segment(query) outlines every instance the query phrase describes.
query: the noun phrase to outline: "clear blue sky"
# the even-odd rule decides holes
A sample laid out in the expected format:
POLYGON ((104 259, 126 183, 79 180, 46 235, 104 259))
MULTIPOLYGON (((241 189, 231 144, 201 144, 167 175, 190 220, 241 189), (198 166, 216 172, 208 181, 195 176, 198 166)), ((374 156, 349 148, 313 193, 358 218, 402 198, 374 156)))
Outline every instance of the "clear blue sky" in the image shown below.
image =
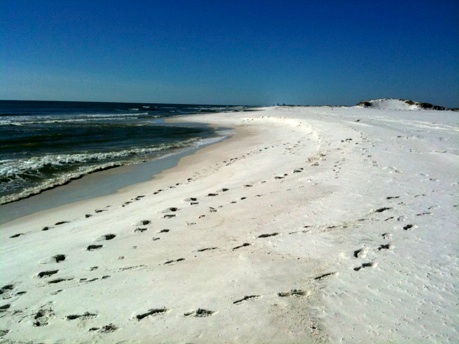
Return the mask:
POLYGON ((271 105, 279 102, 283 103, 315 105, 351 105, 365 99, 388 97, 405 98, 459 108, 459 0, 340 1, 298 0, 271 1, 267 0, 182 0, 112 0, 56 0, 0 0, 0 99, 61 100, 271 105))

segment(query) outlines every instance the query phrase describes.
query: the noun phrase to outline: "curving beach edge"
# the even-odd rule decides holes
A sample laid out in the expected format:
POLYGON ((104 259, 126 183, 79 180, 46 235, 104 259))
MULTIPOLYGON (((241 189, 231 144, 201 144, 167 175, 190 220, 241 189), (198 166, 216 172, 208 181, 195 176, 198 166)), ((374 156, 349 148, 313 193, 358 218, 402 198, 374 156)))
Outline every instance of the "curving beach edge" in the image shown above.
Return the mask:
POLYGON ((124 343, 422 343, 426 342, 454 343, 459 336, 457 316, 457 288, 459 272, 458 200, 459 124, 457 111, 403 110, 388 107, 375 108, 353 107, 267 107, 254 112, 222 113, 181 117, 180 121, 205 123, 235 129, 235 135, 224 141, 204 148, 182 159, 177 166, 160 174, 150 181, 125 188, 114 194, 43 211, 1 225, 1 342, 124 343))

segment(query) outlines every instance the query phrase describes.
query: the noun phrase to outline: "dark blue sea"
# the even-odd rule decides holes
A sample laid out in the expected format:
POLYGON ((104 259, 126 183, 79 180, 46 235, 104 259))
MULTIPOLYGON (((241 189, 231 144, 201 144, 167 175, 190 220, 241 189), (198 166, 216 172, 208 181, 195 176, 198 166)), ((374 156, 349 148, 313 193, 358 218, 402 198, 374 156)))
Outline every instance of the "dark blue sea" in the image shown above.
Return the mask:
POLYGON ((231 112, 248 110, 240 106, 225 106, 127 103, 76 102, 24 101, 0 101, 0 205, 26 197, 65 183, 93 172, 119 166, 138 163, 178 152, 189 147, 194 147, 222 139, 222 133, 205 126, 178 124, 173 125, 165 123, 163 119, 174 116, 219 112, 231 112))

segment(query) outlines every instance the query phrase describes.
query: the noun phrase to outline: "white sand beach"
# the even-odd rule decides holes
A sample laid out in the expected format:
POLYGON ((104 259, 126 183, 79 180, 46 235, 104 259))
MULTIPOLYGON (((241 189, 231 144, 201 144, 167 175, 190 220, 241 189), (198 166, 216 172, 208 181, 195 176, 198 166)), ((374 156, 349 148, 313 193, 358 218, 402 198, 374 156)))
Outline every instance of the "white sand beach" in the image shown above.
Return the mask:
POLYGON ((376 109, 356 107, 268 107, 259 111, 188 116, 179 120, 233 128, 236 134, 229 139, 207 147, 182 159, 177 166, 144 183, 133 185, 114 194, 39 212, 1 225, 1 304, 0 343, 457 343, 459 336, 459 236, 458 231, 459 117, 457 112, 410 109, 389 104, 376 109))

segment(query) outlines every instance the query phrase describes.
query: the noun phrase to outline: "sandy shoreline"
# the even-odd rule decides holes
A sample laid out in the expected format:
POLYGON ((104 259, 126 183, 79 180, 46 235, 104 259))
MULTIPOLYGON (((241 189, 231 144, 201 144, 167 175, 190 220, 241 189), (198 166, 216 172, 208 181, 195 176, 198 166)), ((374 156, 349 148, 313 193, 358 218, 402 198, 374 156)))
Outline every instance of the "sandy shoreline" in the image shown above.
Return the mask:
POLYGON ((150 181, 132 186, 114 194, 42 212, 1 225, 2 324, 0 328, 2 342, 96 342, 247 343, 396 342, 411 343, 430 342, 453 343, 459 335, 457 293, 459 271, 457 198, 458 130, 457 114, 452 112, 371 110, 356 108, 285 108, 266 108, 259 112, 192 116, 182 119, 235 128, 236 134, 231 139, 205 148, 181 160, 178 165, 150 181))

